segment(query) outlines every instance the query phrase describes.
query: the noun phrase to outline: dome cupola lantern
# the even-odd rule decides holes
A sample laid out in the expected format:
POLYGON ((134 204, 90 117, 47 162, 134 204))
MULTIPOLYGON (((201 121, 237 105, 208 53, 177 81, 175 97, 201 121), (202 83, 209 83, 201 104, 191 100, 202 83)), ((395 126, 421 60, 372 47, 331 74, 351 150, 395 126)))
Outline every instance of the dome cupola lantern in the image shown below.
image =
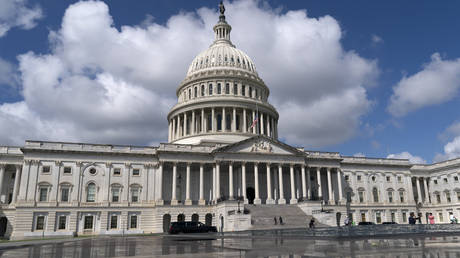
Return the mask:
POLYGON ((230 39, 231 26, 225 21, 225 8, 221 0, 219 7, 219 20, 213 28, 215 35, 214 41, 209 48, 196 56, 190 65, 186 76, 179 86, 176 91, 178 102, 171 110, 168 115, 168 142, 182 144, 227 143, 234 143, 260 134, 275 139, 279 138, 277 128, 279 115, 275 108, 268 103, 269 89, 258 75, 254 63, 250 57, 233 45, 230 39))

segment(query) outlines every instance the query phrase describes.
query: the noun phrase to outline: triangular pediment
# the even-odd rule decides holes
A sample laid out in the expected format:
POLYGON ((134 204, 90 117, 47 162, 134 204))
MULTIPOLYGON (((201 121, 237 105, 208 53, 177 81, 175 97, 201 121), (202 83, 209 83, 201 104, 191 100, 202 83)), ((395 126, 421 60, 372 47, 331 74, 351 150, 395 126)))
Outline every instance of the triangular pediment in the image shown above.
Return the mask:
POLYGON ((255 136, 248 139, 225 146, 214 150, 214 152, 240 153, 264 154, 287 155, 294 155, 298 156, 301 155, 305 155, 303 151, 276 140, 264 136, 258 135, 260 136, 255 136))

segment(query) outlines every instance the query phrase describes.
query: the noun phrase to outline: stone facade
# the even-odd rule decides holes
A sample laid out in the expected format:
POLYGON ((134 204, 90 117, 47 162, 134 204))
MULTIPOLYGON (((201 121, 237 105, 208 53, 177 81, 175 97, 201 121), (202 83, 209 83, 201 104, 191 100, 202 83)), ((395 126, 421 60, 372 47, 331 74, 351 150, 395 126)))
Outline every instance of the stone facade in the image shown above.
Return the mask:
POLYGON ((178 102, 168 115, 169 129, 168 143, 163 143, 158 146, 127 146, 37 141, 26 141, 23 147, 0 146, 0 235, 16 239, 46 236, 69 236, 87 234, 134 234, 166 231, 171 221, 194 220, 217 226, 220 231, 242 230, 250 228, 250 216, 236 212, 245 205, 258 204, 297 205, 306 213, 329 225, 335 225, 337 214, 349 215, 356 221, 390 222, 405 223, 411 212, 422 213, 424 223, 429 212, 433 213, 437 223, 448 223, 450 214, 460 217, 460 189, 459 184, 460 158, 429 165, 411 165, 408 160, 386 159, 342 156, 338 153, 310 151, 290 146, 278 141, 278 112, 268 102, 269 90, 257 73, 253 61, 230 42, 230 28, 223 13, 214 29, 216 38, 210 48, 197 56, 190 66, 187 76, 177 89, 178 102))

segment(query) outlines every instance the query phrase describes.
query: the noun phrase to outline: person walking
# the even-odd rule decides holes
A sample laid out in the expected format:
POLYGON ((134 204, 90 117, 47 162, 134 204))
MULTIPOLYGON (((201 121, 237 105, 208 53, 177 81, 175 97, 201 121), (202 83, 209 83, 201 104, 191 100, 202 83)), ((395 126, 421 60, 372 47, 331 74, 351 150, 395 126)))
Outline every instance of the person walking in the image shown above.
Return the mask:
POLYGON ((314 228, 314 224, 315 222, 314 218, 312 218, 309 223, 309 228, 312 229, 314 228))
POLYGON ((416 220, 415 216, 413 212, 412 213, 411 211, 410 216, 408 220, 409 224, 414 225, 416 224, 416 220))
POLYGON ((349 226, 350 222, 349 217, 346 217, 344 221, 345 226, 349 226))
POLYGON ((429 220, 429 224, 435 224, 435 218, 432 213, 429 213, 428 220, 429 220))
POLYGON ((277 225, 277 219, 275 215, 274 220, 274 225, 277 225))
POLYGON ((280 215, 279 220, 279 224, 282 225, 284 224, 283 221, 282 217, 280 215))

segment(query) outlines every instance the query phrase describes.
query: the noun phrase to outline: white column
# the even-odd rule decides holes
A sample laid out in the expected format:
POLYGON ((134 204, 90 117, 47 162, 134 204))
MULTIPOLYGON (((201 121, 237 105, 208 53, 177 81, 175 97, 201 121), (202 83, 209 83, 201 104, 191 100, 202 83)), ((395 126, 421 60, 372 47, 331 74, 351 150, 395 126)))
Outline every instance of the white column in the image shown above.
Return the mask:
POLYGON ((178 114, 177 119, 178 119, 177 126, 177 138, 180 138, 182 136, 181 127, 181 118, 180 114, 178 114))
POLYGON ((260 112, 260 129, 261 127, 260 134, 263 135, 264 135, 264 130, 265 132, 264 127, 264 116, 262 112, 260 112))
POLYGON ((270 163, 268 163, 266 164, 266 168, 267 186, 267 197, 266 204, 274 204, 274 201, 272 197, 272 191, 271 180, 271 176, 270 163))
POLYGON ((317 167, 316 169, 317 175, 318 193, 318 198, 321 199, 322 195, 321 179, 321 167, 317 167))
POLYGON ((421 203, 422 201, 421 190, 420 185, 420 181, 418 177, 415 177, 416 182, 416 186, 417 190, 418 199, 417 203, 421 203))
POLYGON ((171 132, 172 124, 170 119, 168 122, 168 142, 171 142, 171 135, 172 137, 171 132))
POLYGON ((192 120, 191 133, 193 136, 196 132, 196 121, 195 112, 193 109, 192 114, 192 120))
POLYGON ((186 136, 187 134, 187 113, 184 112, 184 116, 183 127, 183 136, 186 136))
POLYGON ((290 204, 296 204, 297 202, 295 190, 294 170, 294 165, 292 164, 290 164, 290 177, 291 191, 291 195, 290 204))
POLYGON ((158 182, 156 186, 158 187, 158 191, 159 195, 158 198, 155 203, 157 204, 155 205, 163 205, 164 201, 163 200, 163 195, 162 191, 163 191, 162 187, 163 181, 163 169, 164 165, 163 162, 159 162, 158 177, 158 182))
POLYGON ((173 118, 172 121, 172 140, 175 140, 176 138, 176 118, 173 118))
MULTIPOLYGON (((255 118, 256 114, 255 115, 255 110, 253 110, 252 113, 252 119, 251 124, 252 124, 255 118)), ((257 125, 252 128, 252 133, 255 134, 256 134, 256 131, 257 125)))
POLYGON ((225 107, 223 107, 222 110, 222 117, 221 126, 222 132, 225 132, 226 130, 226 116, 225 107))
POLYGON ((286 204, 286 200, 284 198, 283 174, 282 171, 282 164, 279 164, 278 171, 279 181, 278 179, 279 185, 279 197, 278 204, 286 204))
POLYGON ((342 202, 343 197, 342 194, 342 182, 341 171, 338 167, 337 169, 337 173, 338 187, 338 201, 341 202, 342 202))
POLYGON ((308 199, 311 198, 311 182, 310 177, 311 179, 310 169, 311 168, 307 167, 307 175, 305 176, 307 176, 306 180, 307 178, 306 184, 307 182, 307 197, 308 199))
POLYGON ((302 197, 304 201, 307 197, 306 185, 305 170, 305 166, 303 165, 301 165, 301 172, 302 188, 302 197))
POLYGON ((259 193, 259 184, 258 167, 258 163, 254 163, 254 173, 255 191, 255 195, 254 204, 261 204, 261 201, 259 193))
POLYGON ((247 118, 246 109, 243 109, 243 126, 242 130, 243 129, 242 131, 245 133, 246 133, 248 128, 247 127, 247 118))
POLYGON ((237 129, 236 121, 237 123, 236 114, 236 108, 233 108, 233 115, 232 130, 234 132, 238 131, 237 130, 236 127, 237 129))
POLYGON ((3 186, 4 174, 5 174, 6 164, 0 164, 0 199, 2 195, 3 186))
POLYGON ((216 164, 216 199, 219 199, 221 197, 220 194, 220 165, 218 161, 216 164))
POLYGON ((242 191, 245 205, 246 204, 248 203, 248 200, 246 194, 246 165, 245 167, 246 163, 244 161, 241 166, 242 166, 242 191))
POLYGON ((171 193, 172 191, 171 198, 171 205, 176 205, 178 204, 176 191, 177 187, 177 163, 174 162, 173 165, 172 185, 172 188, 171 193))
POLYGON ((272 137, 272 135, 270 123, 271 119, 269 115, 267 115, 267 120, 266 118, 267 124, 267 135, 268 137, 272 137))
POLYGON ((192 200, 190 198, 190 180, 191 175, 190 171, 191 163, 187 163, 186 166, 186 196, 185 205, 190 205, 192 204, 192 200))
POLYGON ((327 177, 328 189, 329 201, 330 205, 332 202, 333 204, 334 198, 332 190, 331 173, 331 170, 328 166, 327 168, 327 177))
POLYGON ((214 163, 212 166, 212 199, 215 203, 217 199, 216 192, 216 166, 214 163))
POLYGON ((211 118, 212 125, 211 123, 212 132, 216 132, 216 128, 215 115, 215 108, 212 108, 212 120, 211 118))
POLYGON ((203 163, 200 163, 199 181, 199 186, 200 190, 199 191, 199 205, 205 205, 204 194, 204 167, 203 163))
POLYGON ((201 133, 206 132, 205 123, 205 114, 204 109, 201 109, 201 133))
POLYGON ((17 199, 17 195, 19 190, 19 184, 22 170, 22 166, 18 165, 16 165, 16 172, 15 176, 13 192, 12 203, 16 203, 17 199))
POLYGON ((232 200, 234 199, 233 182, 233 164, 231 161, 229 164, 229 199, 232 200))
POLYGON ((427 182, 428 178, 423 178, 424 187, 425 197, 425 203, 429 203, 430 202, 429 195, 428 186, 427 182))

